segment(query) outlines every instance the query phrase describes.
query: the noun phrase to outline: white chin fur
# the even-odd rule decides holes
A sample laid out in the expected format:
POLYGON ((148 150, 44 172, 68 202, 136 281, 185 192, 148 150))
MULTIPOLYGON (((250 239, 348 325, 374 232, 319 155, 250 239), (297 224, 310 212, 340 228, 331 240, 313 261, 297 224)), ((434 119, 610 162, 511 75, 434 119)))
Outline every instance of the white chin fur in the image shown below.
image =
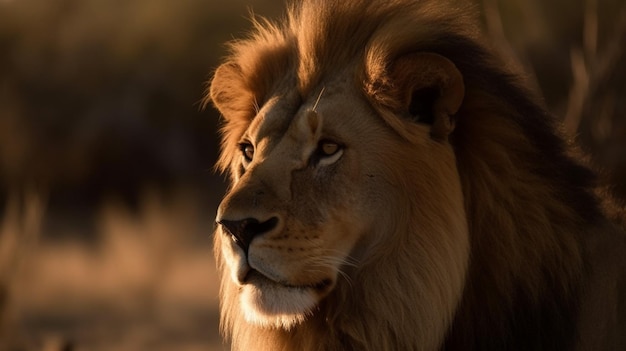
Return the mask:
POLYGON ((317 304, 317 295, 312 289, 308 288, 288 287, 268 281, 260 281, 253 284, 247 284, 242 287, 240 298, 246 322, 268 328, 279 328, 287 330, 303 322, 317 304))

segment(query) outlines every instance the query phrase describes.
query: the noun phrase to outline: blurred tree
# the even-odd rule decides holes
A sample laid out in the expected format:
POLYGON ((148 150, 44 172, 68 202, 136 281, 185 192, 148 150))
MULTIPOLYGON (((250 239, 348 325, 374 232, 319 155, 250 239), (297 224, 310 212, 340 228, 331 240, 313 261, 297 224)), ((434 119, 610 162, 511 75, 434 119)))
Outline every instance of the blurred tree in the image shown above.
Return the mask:
MULTIPOLYGON (((81 218, 76 214, 91 210, 106 195, 115 193, 134 203, 143 187, 153 185, 165 189, 180 184, 204 189, 211 203, 217 201, 223 189, 222 182, 211 170, 217 153, 217 113, 212 109, 200 110, 200 103, 210 72, 224 53, 223 43, 249 24, 245 17, 247 2, 233 1, 226 4, 202 0, 182 0, 175 3, 164 0, 20 0, 0 2, 0 195, 5 199, 9 189, 35 183, 49 190, 51 211, 55 213, 66 211, 74 218, 81 218)), ((257 5, 267 8, 270 1, 256 1, 257 5)))

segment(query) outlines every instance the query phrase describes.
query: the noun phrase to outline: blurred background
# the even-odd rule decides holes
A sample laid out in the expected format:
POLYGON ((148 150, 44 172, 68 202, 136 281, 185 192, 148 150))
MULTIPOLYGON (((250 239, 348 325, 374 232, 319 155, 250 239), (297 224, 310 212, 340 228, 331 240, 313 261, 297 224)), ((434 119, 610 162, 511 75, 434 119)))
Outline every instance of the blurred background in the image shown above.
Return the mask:
MULTIPOLYGON (((152 0, 0 0, 0 350, 224 350, 218 334, 217 289, 211 242, 215 209, 225 189, 224 178, 212 172, 217 153, 219 116, 212 108, 200 109, 206 83, 225 51, 224 42, 243 35, 249 26, 249 12, 273 18, 282 14, 282 1, 152 0)), ((615 185, 616 192, 626 196, 626 4, 623 0, 474 0, 481 9, 484 26, 495 47, 515 65, 523 66, 533 87, 544 96, 548 108, 564 121, 567 134, 578 141, 615 185)))

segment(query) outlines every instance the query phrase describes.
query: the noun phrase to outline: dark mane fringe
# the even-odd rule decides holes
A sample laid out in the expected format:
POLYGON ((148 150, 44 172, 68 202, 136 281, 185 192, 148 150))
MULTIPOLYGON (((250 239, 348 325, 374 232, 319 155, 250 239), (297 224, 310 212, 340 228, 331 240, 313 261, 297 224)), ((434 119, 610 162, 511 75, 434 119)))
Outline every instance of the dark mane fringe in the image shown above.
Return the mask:
MULTIPOLYGON (((499 116, 519 126, 529 142, 533 144, 535 152, 528 155, 528 163, 533 165, 534 172, 563 190, 561 200, 574 208, 575 212, 584 213, 586 218, 596 220, 602 217, 596 196, 592 193, 597 185, 597 175, 573 153, 576 149, 564 134, 556 118, 550 114, 536 96, 521 83, 520 74, 498 69, 501 65, 498 59, 481 45, 472 40, 449 34, 441 37, 436 41, 446 44, 440 48, 433 46, 422 49, 439 53, 451 59, 464 75, 467 91, 483 91, 506 106, 505 114, 499 116)), ((452 141, 456 146, 457 152, 463 153, 463 142, 460 138, 468 135, 463 129, 466 123, 473 123, 460 117, 457 130, 452 141)))
MULTIPOLYGON (((471 219, 498 215, 502 212, 481 213, 480 205, 470 200, 466 203, 474 253, 465 294, 445 345, 445 349, 493 350, 570 349, 577 343, 576 332, 582 273, 566 266, 579 260, 569 260, 581 254, 581 248, 574 243, 581 231, 577 226, 587 227, 603 218, 594 190, 596 183, 595 173, 571 155, 571 147, 564 139, 555 119, 519 81, 520 77, 501 69, 496 58, 482 46, 466 38, 448 34, 435 41, 446 44, 439 47, 435 45, 420 50, 436 52, 451 59, 463 74, 469 99, 458 115, 456 130, 451 138, 458 157, 458 166, 463 182, 466 198, 473 199, 477 180, 481 183, 481 169, 471 162, 479 155, 489 164, 490 150, 480 148, 480 138, 494 138, 492 146, 497 146, 516 160, 517 170, 501 169, 497 175, 505 181, 539 179, 552 194, 546 194, 547 205, 539 198, 531 206, 545 206, 554 224, 551 232, 542 233, 557 241, 555 247, 563 251, 538 252, 539 260, 533 263, 530 256, 528 264, 538 264, 532 283, 517 280, 502 289, 500 280, 512 272, 494 272, 494 261, 484 258, 493 256, 490 251, 501 249, 497 243, 501 233, 487 231, 483 226, 471 219), (527 145, 516 144, 489 133, 476 133, 483 128, 475 123, 497 123, 498 118, 518 129, 527 145), (556 266, 562 269, 543 265, 549 255, 557 256, 556 266), (470 119, 482 113, 490 118, 478 121, 470 119), (494 113, 471 110, 476 107, 480 109, 492 109, 494 113), (482 92, 474 97, 483 101, 473 104, 471 100, 477 92, 482 92), (539 300, 532 296, 535 289, 540 289, 539 300), (555 276, 557 272, 564 272, 564 276, 555 276), (509 300, 509 307, 502 304, 509 300)), ((516 241, 534 240, 532 235, 519 231, 516 241)), ((529 223, 525 219, 516 226, 522 228, 529 223)), ((500 167, 498 161, 494 159, 494 167, 500 167)))

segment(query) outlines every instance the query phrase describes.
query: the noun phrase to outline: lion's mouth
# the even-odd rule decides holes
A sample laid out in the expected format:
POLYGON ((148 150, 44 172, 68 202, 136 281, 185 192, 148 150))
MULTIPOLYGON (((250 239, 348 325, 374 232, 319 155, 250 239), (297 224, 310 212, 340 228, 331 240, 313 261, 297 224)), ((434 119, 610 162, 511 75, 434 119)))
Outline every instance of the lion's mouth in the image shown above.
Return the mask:
POLYGON ((242 285, 251 284, 261 288, 264 286, 270 285, 279 286, 290 289, 303 290, 313 290, 319 293, 327 292, 333 284, 332 279, 324 279, 318 282, 307 284, 295 284, 285 281, 279 281, 272 279, 266 275, 255 269, 250 269, 245 276, 242 282, 242 285))

